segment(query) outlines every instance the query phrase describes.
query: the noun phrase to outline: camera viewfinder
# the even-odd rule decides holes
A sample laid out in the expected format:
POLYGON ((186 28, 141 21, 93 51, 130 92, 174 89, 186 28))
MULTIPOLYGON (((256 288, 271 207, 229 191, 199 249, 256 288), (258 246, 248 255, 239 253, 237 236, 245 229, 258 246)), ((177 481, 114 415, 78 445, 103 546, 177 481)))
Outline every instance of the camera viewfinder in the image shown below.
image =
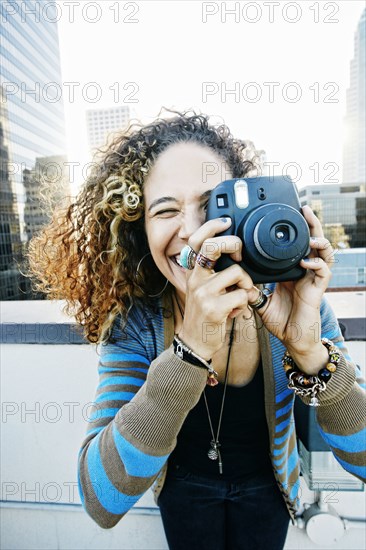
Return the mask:
POLYGON ((227 208, 228 206, 228 199, 227 194, 221 194, 223 195, 219 195, 216 197, 217 201, 217 208, 227 208))

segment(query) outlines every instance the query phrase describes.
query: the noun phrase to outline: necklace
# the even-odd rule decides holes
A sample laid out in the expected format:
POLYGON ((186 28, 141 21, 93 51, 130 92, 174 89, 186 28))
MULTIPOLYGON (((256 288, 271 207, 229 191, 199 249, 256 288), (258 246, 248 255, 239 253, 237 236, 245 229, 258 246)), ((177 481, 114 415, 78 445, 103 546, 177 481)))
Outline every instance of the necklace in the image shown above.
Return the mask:
POLYGON ((214 432, 211 417, 209 410, 206 394, 206 389, 204 390, 203 395, 207 412, 212 438, 210 445, 211 446, 207 453, 208 457, 212 460, 219 460, 218 464, 219 466, 219 473, 222 474, 223 472, 223 467, 222 458, 220 450, 221 445, 219 441, 219 436, 221 425, 225 400, 227 385, 229 368, 231 352, 234 334, 235 319, 234 317, 230 333, 228 353, 225 374, 223 395, 222 399, 220 412, 216 436, 216 438, 214 432))
MULTIPOLYGON (((203 394, 205 404, 212 438, 210 443, 210 447, 207 453, 208 458, 212 460, 218 460, 219 469, 219 473, 223 475, 223 464, 220 449, 221 445, 219 441, 219 437, 225 401, 228 378, 229 366, 233 340, 234 336, 235 319, 234 317, 232 324, 229 339, 229 344, 228 351, 225 374, 223 395, 222 399, 218 424, 216 436, 215 436, 206 395, 206 388, 204 389, 203 394)), ((184 313, 176 295, 174 294, 175 298, 182 320, 184 320, 184 313)))

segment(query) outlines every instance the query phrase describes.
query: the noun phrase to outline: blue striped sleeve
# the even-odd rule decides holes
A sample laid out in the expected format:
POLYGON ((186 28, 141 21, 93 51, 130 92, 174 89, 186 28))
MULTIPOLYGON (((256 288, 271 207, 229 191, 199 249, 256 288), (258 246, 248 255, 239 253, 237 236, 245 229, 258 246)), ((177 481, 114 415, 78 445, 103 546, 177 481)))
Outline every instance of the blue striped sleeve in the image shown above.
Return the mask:
POLYGON ((113 514, 122 514, 128 511, 142 495, 128 495, 121 492, 112 484, 105 471, 103 466, 99 448, 99 434, 91 443, 89 447, 87 461, 88 465, 89 475, 94 492, 103 508, 107 511, 113 514))
POLYGON ((136 307, 131 313, 124 329, 118 319, 114 323, 110 340, 99 347, 100 357, 98 368, 99 379, 96 394, 88 420, 89 426, 78 457, 78 485, 81 500, 86 511, 100 526, 108 528, 114 526, 125 513, 130 509, 152 484, 167 460, 167 456, 151 456, 138 448, 139 442, 132 444, 121 435, 119 428, 123 428, 123 410, 144 386, 151 362, 164 350, 163 316, 159 314, 152 318, 148 331, 142 324, 146 319, 136 307))
POLYGON ((332 448, 337 449, 348 452, 364 452, 366 449, 366 428, 365 428, 358 432, 346 436, 342 435, 331 434, 326 432, 319 427, 320 433, 324 439, 332 448))
POLYGON ((127 473, 132 476, 145 477, 149 477, 157 474, 165 463, 169 455, 159 456, 155 456, 149 455, 136 448, 123 437, 118 431, 116 425, 113 425, 113 431, 114 441, 121 460, 124 464, 127 473))

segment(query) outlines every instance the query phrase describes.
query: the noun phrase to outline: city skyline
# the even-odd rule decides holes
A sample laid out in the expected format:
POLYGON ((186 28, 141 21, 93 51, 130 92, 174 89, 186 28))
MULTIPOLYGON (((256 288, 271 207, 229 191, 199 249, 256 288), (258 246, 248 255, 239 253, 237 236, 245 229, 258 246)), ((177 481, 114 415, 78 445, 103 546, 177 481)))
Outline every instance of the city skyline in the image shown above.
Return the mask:
MULTIPOLYGON (((144 50, 151 37, 151 21, 161 30, 162 14, 172 17, 171 4, 159 2, 86 3, 77 11, 78 2, 70 12, 70 3, 62 1, 21 2, 17 1, 1 3, 2 28, 1 109, 0 143, 2 207, 0 211, 1 245, 0 277, 2 289, 1 299, 24 299, 30 292, 30 283, 20 273, 27 242, 47 219, 41 196, 43 182, 51 183, 60 199, 60 190, 75 193, 92 165, 93 149, 102 146, 107 134, 124 128, 131 119, 153 120, 162 107, 181 110, 192 109, 214 114, 214 120, 227 123, 235 136, 254 143, 264 162, 264 173, 268 175, 289 175, 301 191, 310 186, 360 183, 359 194, 365 183, 365 68, 364 53, 366 8, 361 14, 359 2, 341 2, 305 4, 292 1, 279 6, 267 2, 199 3, 174 3, 180 15, 179 27, 167 28, 164 37, 157 33, 153 42, 159 52, 158 63, 151 62, 147 52, 153 55, 154 47, 144 50), (244 74, 230 50, 237 50, 238 38, 243 51, 257 54, 243 56, 244 74), (181 29, 189 22, 190 40, 180 43, 181 29), (123 55, 133 36, 140 41, 127 57, 123 55), (54 167, 60 174, 60 182, 51 182, 54 167), (233 33, 234 29, 245 29, 245 34, 233 33), (65 135, 64 106, 66 113, 67 140, 65 135), (312 41, 305 42, 311 30, 312 41)), ((335 233, 347 245, 352 241, 362 247, 362 238, 348 238, 342 228, 335 233)), ((364 202, 357 201, 357 221, 365 227, 364 202)))
MULTIPOLYGON (((288 170, 288 175, 297 181, 299 187, 321 181, 341 181, 346 93, 348 88, 354 36, 363 6, 361 2, 330 2, 325 12, 325 5, 298 2, 284 4, 297 6, 298 12, 280 7, 273 11, 272 23, 266 2, 227 2, 227 14, 218 2, 178 2, 173 5, 165 2, 131 2, 128 10, 123 2, 118 12, 112 2, 101 3, 99 12, 74 10, 74 19, 70 23, 64 8, 59 21, 63 80, 69 83, 63 93, 70 100, 70 89, 73 82, 72 101, 65 102, 69 139, 69 157, 83 165, 89 160, 86 133, 82 119, 87 108, 104 108, 123 104, 134 108, 137 117, 146 122, 156 117, 162 107, 184 109, 194 108, 226 122, 235 136, 253 141, 258 149, 265 150, 269 168, 278 171, 288 170), (242 11, 245 4, 257 5, 257 11, 242 11), (240 13, 228 13, 238 3, 241 9, 240 13), (75 48, 83 35, 83 49, 75 48), (259 20, 254 23, 248 22, 260 16, 259 20)), ((75 176, 75 186, 83 179, 75 176)))

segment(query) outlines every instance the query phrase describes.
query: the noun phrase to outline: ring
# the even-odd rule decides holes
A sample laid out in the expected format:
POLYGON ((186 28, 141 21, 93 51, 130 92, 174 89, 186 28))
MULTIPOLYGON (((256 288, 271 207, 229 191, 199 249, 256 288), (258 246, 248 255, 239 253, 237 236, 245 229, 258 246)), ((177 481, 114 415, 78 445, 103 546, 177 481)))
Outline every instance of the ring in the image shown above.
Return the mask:
POLYGON ((196 262, 200 267, 208 269, 213 269, 216 263, 216 260, 212 260, 208 258, 201 253, 199 253, 196 258, 196 262))
POLYGON ((255 302, 250 303, 249 301, 248 305, 256 310, 261 309, 267 302, 273 293, 268 289, 264 288, 265 289, 261 290, 258 289, 259 293, 258 297, 255 301, 255 302))
POLYGON ((187 245, 181 250, 180 257, 180 262, 183 268, 190 270, 194 269, 195 261, 197 255, 193 249, 188 245, 187 245))

